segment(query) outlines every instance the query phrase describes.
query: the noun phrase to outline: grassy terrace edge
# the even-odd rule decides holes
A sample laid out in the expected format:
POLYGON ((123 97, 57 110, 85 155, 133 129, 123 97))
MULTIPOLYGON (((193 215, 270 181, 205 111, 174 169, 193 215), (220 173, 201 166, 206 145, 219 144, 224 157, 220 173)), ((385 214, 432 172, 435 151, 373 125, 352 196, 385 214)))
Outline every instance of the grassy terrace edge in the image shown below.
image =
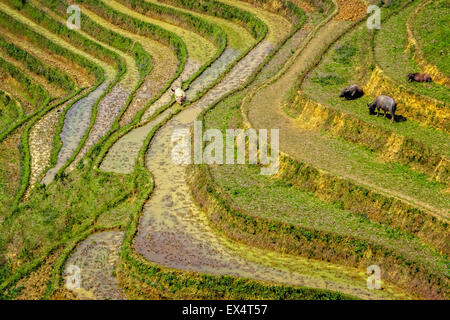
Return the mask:
MULTIPOLYGON (((78 227, 76 233, 73 237, 66 235, 60 240, 49 247, 39 256, 25 263, 12 275, 8 278, 8 270, 10 265, 3 266, 7 269, 1 271, 5 274, 0 285, 0 296, 7 299, 17 295, 21 289, 13 287, 22 279, 45 264, 48 256, 53 253, 57 252, 58 248, 64 248, 62 252, 58 257, 52 268, 53 271, 43 298, 49 298, 54 292, 60 288, 64 263, 76 247, 78 243, 82 241, 91 234, 104 230, 96 226, 96 219, 108 208, 113 207, 137 194, 140 181, 144 181, 148 178, 150 174, 142 163, 142 167, 136 167, 136 174, 130 176, 126 175, 127 186, 133 186, 134 192, 128 191, 124 192, 117 196, 112 200, 104 204, 78 227)), ((143 109, 135 118, 131 124, 121 128, 108 138, 106 136, 103 140, 108 140, 100 151, 101 140, 92 150, 98 151, 89 153, 86 157, 95 162, 78 168, 78 173, 86 179, 92 179, 94 185, 97 180, 107 180, 111 177, 124 177, 121 175, 110 175, 103 173, 97 169, 108 148, 123 135, 132 130, 137 125, 145 111, 143 109)), ((150 133, 143 148, 140 153, 140 159, 144 157, 145 150, 149 147, 150 140, 154 133, 161 127, 173 116, 182 110, 178 108, 163 122, 150 133)), ((55 184, 63 186, 70 177, 60 173, 60 178, 55 184)), ((200 75, 196 74, 182 85, 186 87, 200 75)), ((38 186, 37 191, 42 194, 46 194, 46 187, 38 186)), ((149 197, 148 191, 150 189, 146 183, 144 190, 146 190, 145 195, 145 200, 149 197)), ((243 53, 239 59, 243 57, 257 45, 255 42, 254 47, 248 49, 247 53, 243 53)), ((263 23, 265 31, 260 40, 264 39, 267 32, 266 26, 263 23)), ((22 205, 17 211, 27 209, 28 205, 22 205)), ((184 64, 179 65, 178 75, 182 71, 184 64)), ((167 84, 168 89, 177 76, 176 76, 167 84)), ((223 75, 213 83, 212 86, 219 82, 223 77, 223 75)), ((141 213, 144 201, 136 213, 141 213)), ((196 100, 200 99, 202 92, 197 95, 196 100)), ((172 101, 168 106, 162 108, 170 107, 173 103, 172 101)), ((231 65, 225 73, 232 69, 231 65)), ((166 90, 162 89, 160 93, 162 94, 166 90)), ((120 229, 121 225, 116 227, 120 229)), ((156 101, 157 97, 152 100, 156 101)), ((151 103, 150 101, 147 108, 151 103)))
MULTIPOLYGON (((171 32, 157 26, 142 22, 115 11, 110 8, 101 1, 93 0, 87 0, 86 2, 92 5, 97 4, 101 7, 94 11, 104 17, 109 21, 116 19, 116 23, 120 25, 124 23, 134 27, 133 31, 138 32, 145 31, 144 33, 162 42, 167 43, 172 47, 179 61, 179 65, 175 75, 161 92, 151 102, 155 101, 160 96, 168 89, 170 85, 181 73, 184 68, 187 58, 187 49, 181 38, 171 32)), ((100 147, 113 133, 120 129, 120 119, 132 101, 136 93, 142 85, 145 80, 144 76, 150 72, 150 66, 141 70, 141 78, 137 85, 131 93, 118 115, 115 119, 112 126, 106 135, 101 138, 88 152, 85 157, 88 159, 93 155, 97 155, 100 147)), ((62 168, 58 171, 57 178, 66 176, 65 171, 76 158, 84 145, 96 120, 97 108, 99 103, 119 80, 120 76, 126 71, 122 70, 117 76, 115 80, 97 101, 94 106, 90 124, 86 132, 75 151, 62 168)), ((47 0, 38 0, 47 3, 51 8, 57 9, 60 4, 58 1, 47 0)), ((140 44, 134 42, 133 49, 138 46, 136 53, 141 52, 142 48, 140 44)), ((148 103, 137 116, 142 116, 151 103, 148 103)), ((119 47, 119 50, 127 51, 126 47, 119 47)), ((85 17, 86 20, 98 26, 97 24, 92 22, 89 18, 85 17)), ((60 12, 65 11, 60 8, 59 9, 60 12)), ((83 164, 77 164, 81 168, 83 164)), ((140 54, 135 57, 143 56, 140 54)))
POLYGON ((416 9, 410 16, 407 22, 406 26, 408 35, 409 49, 414 49, 413 54, 416 61, 420 68, 426 73, 430 74, 434 80, 436 82, 449 88, 450 88, 450 78, 441 72, 437 66, 431 62, 427 58, 424 53, 423 47, 420 42, 417 32, 412 25, 411 21, 416 21, 419 15, 422 15, 423 13, 432 2, 432 0, 428 0, 421 3, 416 9))
MULTIPOLYGON (((334 203, 340 203, 346 209, 354 211, 351 202, 361 204, 367 211, 371 220, 393 223, 392 225, 417 236, 423 240, 436 246, 445 252, 449 251, 447 230, 448 224, 415 208, 408 205, 397 199, 384 196, 356 185, 347 180, 336 177, 291 159, 284 154, 281 161, 282 172, 280 177, 295 186, 300 186, 315 194, 318 198, 334 203), (325 181, 334 188, 332 193, 320 191, 318 187, 318 181, 325 181), (434 234, 429 233, 434 230, 434 234), (386 211, 389 215, 385 216, 386 211)), ((211 224, 232 239, 244 242, 249 245, 261 245, 261 242, 278 251, 285 252, 286 242, 286 236, 290 238, 290 253, 300 254, 302 246, 307 247, 311 238, 328 243, 335 235, 325 234, 312 230, 302 230, 293 226, 257 218, 240 211, 235 211, 221 195, 211 176, 208 165, 191 166, 192 175, 190 185, 194 197, 202 208, 207 211, 211 224)), ((439 275, 429 274, 420 279, 420 285, 410 283, 417 278, 416 268, 420 268, 398 255, 388 262, 390 266, 395 266, 399 262, 401 271, 404 276, 400 281, 402 285, 419 295, 439 297, 448 296, 448 279, 439 275), (432 290, 427 290, 428 283, 432 281, 432 290)), ((387 262, 391 253, 380 246, 373 246, 369 243, 359 244, 363 247, 369 248, 387 262)), ((347 243, 341 247, 348 255, 358 246, 358 239, 348 239, 347 243)), ((353 261, 364 260, 364 256, 359 256, 353 252, 353 261)), ((267 80, 263 85, 268 85, 277 79, 277 77, 267 80)), ((246 113, 245 102, 241 108, 245 120, 246 113)), ((199 117, 202 121, 207 111, 213 109, 214 105, 199 117)), ((395 278, 397 273, 391 272, 389 279, 395 278)), ((347 263, 344 257, 340 262, 347 263)), ((310 256, 316 253, 309 251, 310 256)), ((320 255, 314 257, 321 259, 320 255)), ((288 61, 285 66, 290 66, 288 61)), ((283 70, 278 75, 283 75, 283 70)))
MULTIPOLYGON (((147 198, 151 196, 154 187, 153 183, 148 195, 142 197, 142 202, 138 209, 133 213, 126 231, 121 253, 121 263, 118 269, 119 278, 129 294, 135 298, 187 298, 192 297, 192 290, 199 288, 205 298, 239 299, 248 298, 283 299, 353 299, 348 296, 326 290, 303 288, 296 288, 284 286, 266 286, 257 281, 240 279, 228 276, 214 276, 182 271, 161 267, 148 261, 132 249, 133 240, 137 232, 140 216, 147 198), (248 296, 247 290, 257 291, 256 295, 248 296), (167 285, 170 285, 172 289, 168 289, 167 285)), ((135 172, 146 172, 151 178, 151 174, 145 167, 145 155, 154 134, 163 123, 152 130, 140 152, 135 172)), ((270 60, 270 56, 266 60, 242 87, 230 92, 227 96, 236 92, 250 84, 261 69, 270 60)), ((200 292, 196 292, 197 297, 200 292)))
MULTIPOLYGON (((423 143, 412 138, 402 136, 394 132, 366 122, 358 117, 330 106, 317 102, 308 94, 299 89, 308 75, 321 63, 325 53, 337 42, 345 36, 355 30, 355 28, 364 23, 365 18, 350 27, 324 50, 318 56, 316 63, 312 63, 305 73, 303 73, 291 91, 296 93, 288 98, 283 107, 284 111, 291 117, 301 119, 306 123, 313 122, 318 127, 335 137, 343 138, 345 140, 368 148, 372 151, 381 154, 389 153, 390 159, 410 167, 429 176, 436 181, 448 184, 450 180, 450 160, 445 156, 440 154, 423 143), (392 145, 396 145, 396 153, 388 152, 392 145)), ((388 78, 376 64, 374 56, 374 41, 375 33, 372 32, 368 44, 371 49, 369 64, 374 66, 373 71, 367 81, 365 88, 366 93, 375 95, 387 92, 394 96, 403 95, 404 89, 399 89, 398 85, 388 78), (384 88, 383 90, 374 88, 384 88)), ((409 1, 402 5, 400 10, 410 5, 413 1, 409 1)), ((406 90, 407 94, 413 94, 418 99, 424 97, 406 90)), ((386 20, 397 12, 392 12, 382 19, 386 20)), ((426 102, 430 99, 425 97, 426 102)))

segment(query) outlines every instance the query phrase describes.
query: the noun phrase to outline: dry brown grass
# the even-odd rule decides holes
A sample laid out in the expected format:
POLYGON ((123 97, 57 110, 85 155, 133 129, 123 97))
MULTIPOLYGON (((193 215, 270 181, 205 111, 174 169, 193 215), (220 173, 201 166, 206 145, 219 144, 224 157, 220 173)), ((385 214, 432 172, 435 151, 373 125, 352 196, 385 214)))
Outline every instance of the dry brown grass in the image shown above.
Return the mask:
POLYGON ((334 18, 334 20, 339 21, 356 21, 365 16, 366 14, 367 7, 364 3, 359 0, 337 0, 339 7, 339 12, 334 18))
POLYGON ((53 265, 60 252, 59 251, 50 255, 46 260, 42 266, 35 271, 31 273, 28 277, 22 279, 18 282, 17 287, 23 286, 24 288, 21 293, 17 298, 19 300, 39 300, 43 295, 45 291, 47 283, 50 280, 53 267, 53 265))
POLYGON ((315 8, 310 4, 304 1, 300 0, 291 0, 291 2, 298 6, 301 9, 307 13, 309 13, 317 10, 315 8))

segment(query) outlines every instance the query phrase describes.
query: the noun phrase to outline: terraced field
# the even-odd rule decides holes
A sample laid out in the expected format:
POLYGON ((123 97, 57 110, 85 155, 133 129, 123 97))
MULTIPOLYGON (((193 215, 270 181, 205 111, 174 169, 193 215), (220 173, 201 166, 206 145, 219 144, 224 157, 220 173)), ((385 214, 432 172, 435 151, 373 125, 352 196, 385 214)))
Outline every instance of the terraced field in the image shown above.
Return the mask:
MULTIPOLYGON (((80 300, 165 299, 291 299, 295 300, 362 299, 449 299, 450 140, 450 116, 448 82, 448 40, 445 27, 448 1, 410 0, 384 1, 380 31, 366 27, 368 0, 194 0, 0 0, 0 257, 0 299, 76 299, 80 300), (198 157, 198 145, 206 156, 214 142, 214 159, 230 155, 220 141, 231 129, 259 129, 259 140, 265 130, 279 129, 279 156, 274 148, 270 157, 280 165, 274 175, 261 175, 264 164, 226 164, 200 161, 178 164, 173 149, 186 139, 186 156, 198 157), (392 96, 397 102, 395 122, 370 114, 367 105, 381 94, 392 96), (342 88, 358 83, 365 91, 364 97, 348 101, 338 97, 342 88), (67 28, 67 8, 74 4, 80 7, 80 29, 67 28), (380 289, 369 287, 367 267, 378 266, 381 270, 380 289), (408 82, 408 73, 428 72, 435 81, 428 83, 408 82), (187 102, 176 102, 173 90, 183 88, 187 102), (205 136, 198 142, 199 123, 205 136), (188 136, 174 137, 176 132, 184 132, 188 136)), ((278 141, 272 133, 270 147, 278 141)), ((262 149, 256 159, 265 158, 262 149)))

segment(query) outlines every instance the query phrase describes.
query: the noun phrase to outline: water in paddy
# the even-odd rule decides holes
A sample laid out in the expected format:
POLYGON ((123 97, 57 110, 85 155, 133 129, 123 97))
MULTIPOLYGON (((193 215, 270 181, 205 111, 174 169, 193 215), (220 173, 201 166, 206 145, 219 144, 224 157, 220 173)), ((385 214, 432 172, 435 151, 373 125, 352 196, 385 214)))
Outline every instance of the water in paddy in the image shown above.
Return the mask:
MULTIPOLYGON (((167 110, 161 114, 147 124, 132 131, 119 140, 110 150, 102 164, 101 169, 108 172, 129 173, 133 171, 136 159, 139 151, 142 146, 145 139, 154 127, 170 115, 170 110, 167 110)), ((193 98, 200 92, 213 83, 239 55, 239 51, 228 48, 224 52, 216 61, 195 80, 187 91, 188 100, 193 98)), ((169 90, 153 105, 149 109, 144 115, 144 119, 149 118, 158 109, 170 102, 173 93, 169 90)), ((188 62, 187 67, 180 78, 172 87, 176 87, 180 85, 182 81, 186 80, 196 72, 200 66, 198 63, 188 62)))
MULTIPOLYGON (((185 64, 183 71, 179 77, 172 83, 171 88, 176 88, 181 87, 182 83, 186 81, 192 77, 201 67, 201 63, 191 59, 188 59, 185 64)), ((153 116, 156 111, 170 102, 173 96, 173 92, 171 90, 167 90, 160 98, 147 109, 142 118, 144 120, 146 120, 153 116)))
POLYGON ((51 183, 58 172, 72 155, 79 144, 89 125, 93 106, 96 102, 108 88, 110 81, 106 80, 102 84, 86 97, 76 102, 67 112, 63 128, 61 134, 62 147, 59 153, 56 166, 49 170, 41 183, 47 184, 51 183))
POLYGON ((108 231, 91 235, 77 247, 71 257, 67 260, 64 273, 65 282, 74 275, 74 270, 79 270, 81 279, 78 288, 69 288, 78 299, 120 300, 127 299, 121 290, 117 278, 113 275, 118 262, 121 242, 123 238, 123 232, 117 231, 108 231))
POLYGON ((200 92, 206 88, 214 82, 227 68, 239 55, 240 51, 231 48, 227 48, 218 59, 214 62, 212 66, 206 70, 192 83, 187 92, 187 99, 190 100, 194 98, 200 92))
MULTIPOLYGON (((135 162, 138 153, 145 139, 154 126, 155 126, 166 118, 170 113, 170 109, 167 109, 151 121, 140 127, 133 130, 119 140, 111 147, 101 165, 101 170, 109 172, 125 173, 129 173, 133 171, 135 162)), ((172 88, 179 87, 183 81, 188 80, 201 66, 198 62, 189 59, 186 63, 185 67, 180 76, 176 79, 172 85, 172 88)), ((166 105, 171 101, 173 94, 171 90, 167 90, 154 104, 152 104, 144 114, 143 119, 149 119, 159 109, 166 105)))
POLYGON ((152 142, 146 163, 155 180, 155 189, 150 199, 145 206, 134 245, 135 250, 149 260, 163 266, 196 272, 220 275, 228 275, 293 285, 332 289, 364 298, 374 298, 387 292, 370 292, 366 287, 365 276, 357 271, 341 270, 339 282, 330 273, 340 267, 332 265, 327 266, 329 273, 322 276, 325 268, 323 262, 315 262, 299 257, 286 256, 240 245, 234 244, 211 228, 207 216, 196 206, 189 189, 186 167, 175 164, 171 159, 172 144, 171 137, 175 129, 191 128, 194 122, 202 111, 231 91, 242 85, 273 48, 267 40, 258 46, 233 69, 220 84, 215 87, 196 103, 173 118, 157 133, 152 142), (313 277, 309 269, 321 270, 313 277))
POLYGON ((100 102, 98 105, 96 119, 87 139, 80 151, 77 155, 75 161, 72 162, 68 168, 69 172, 76 168, 75 167, 87 153, 101 138, 105 136, 110 129, 114 121, 124 106, 131 93, 131 91, 123 87, 119 84, 116 84, 100 102))

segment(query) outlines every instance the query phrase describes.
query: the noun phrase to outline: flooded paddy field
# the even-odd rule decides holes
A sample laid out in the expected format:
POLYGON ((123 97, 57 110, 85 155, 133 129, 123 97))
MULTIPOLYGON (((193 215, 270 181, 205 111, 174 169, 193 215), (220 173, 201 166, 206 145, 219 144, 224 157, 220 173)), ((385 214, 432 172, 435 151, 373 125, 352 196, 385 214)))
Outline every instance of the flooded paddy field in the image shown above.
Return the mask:
MULTIPOLYGON (((322 287, 327 283, 326 287, 331 288, 336 284, 289 271, 277 267, 278 263, 282 264, 283 258, 277 259, 274 253, 263 264, 251 254, 245 255, 249 250, 242 246, 232 244, 214 231, 209 225, 206 215, 197 207, 192 198, 187 182, 185 167, 173 164, 170 160, 171 132, 177 128, 190 127, 202 109, 210 105, 215 97, 221 96, 230 90, 242 83, 251 72, 259 64, 255 60, 262 59, 271 51, 271 45, 267 42, 263 42, 247 57, 240 62, 225 80, 214 89, 218 93, 208 97, 208 94, 195 105, 175 117, 162 129, 157 133, 151 145, 147 161, 147 166, 154 176, 156 187, 151 199, 146 204, 135 243, 135 249, 149 260, 168 267, 204 273, 217 274, 224 274, 254 278, 271 282, 275 282, 322 287), (241 75, 240 79, 236 75, 241 75)), ((371 294, 364 289, 364 280, 358 289, 341 285, 340 291, 367 297, 371 294)), ((286 256, 283 261, 289 260, 286 256)), ((249 252, 254 252, 253 248, 249 252)))
POLYGON ((58 160, 56 166, 50 169, 42 181, 42 183, 47 184, 51 183, 58 172, 72 156, 89 126, 92 113, 92 109, 97 100, 102 96, 109 86, 109 80, 106 80, 97 88, 87 96, 73 104, 67 112, 61 134, 62 147, 58 155, 58 160))
POLYGON ((115 269, 117 265, 122 237, 124 233, 116 231, 108 231, 94 234, 81 243, 75 250, 71 257, 67 260, 64 274, 64 278, 67 284, 69 278, 74 274, 74 270, 79 271, 80 278, 79 287, 71 290, 78 300, 89 300, 93 299, 100 300, 123 300, 127 298, 121 290, 115 275, 115 269))
MULTIPOLYGON (((170 109, 168 109, 143 126, 133 130, 117 141, 109 151, 102 163, 101 168, 105 172, 131 173, 134 168, 138 153, 145 139, 154 126, 164 120, 170 113, 170 109)), ((144 114, 142 120, 143 121, 150 118, 155 112, 169 103, 173 96, 173 92, 168 90, 154 103, 150 106, 144 114)), ((200 67, 199 63, 192 60, 188 60, 182 73, 174 82, 172 86, 173 87, 181 86, 181 83, 189 79, 200 67)))
POLYGON ((29 184, 31 189, 37 181, 38 182, 44 171, 50 164, 52 154, 54 145, 54 140, 60 118, 64 109, 65 109, 76 97, 57 107, 48 113, 34 125, 30 131, 29 139, 31 160, 31 174, 29 184))
MULTIPOLYGON (((0 52, 5 73, 0 74, 0 89, 21 104, 13 107, 0 91, 0 125, 9 126, 0 143, 0 299, 61 299, 86 300, 243 298, 320 299, 448 299, 448 168, 446 133, 440 132, 445 113, 424 120, 411 111, 405 119, 406 97, 414 97, 410 110, 416 110, 421 98, 445 96, 442 73, 436 83, 408 83, 402 75, 409 68, 424 68, 425 55, 445 70, 446 58, 429 52, 429 38, 410 21, 413 16, 421 20, 421 27, 436 32, 440 20, 435 17, 426 27, 422 10, 435 14, 445 1, 399 0, 380 3, 384 27, 377 33, 366 30, 368 0, 206 0, 199 2, 175 0, 92 0, 74 1, 32 0, 26 1, 0 0, 0 37, 31 54, 37 66, 50 66, 72 79, 78 94, 56 106, 63 93, 53 81, 4 48, 0 52), (260 175, 262 165, 181 165, 176 162, 174 132, 191 132, 196 121, 201 121, 205 129, 279 129, 279 171, 272 176, 260 175), (367 103, 381 87, 401 101, 395 122, 367 114, 367 103), (11 71, 14 67, 51 94, 50 104, 34 117, 24 118, 37 107, 36 89, 11 71), (366 94, 362 99, 347 101, 338 97, 343 87, 353 82, 362 85, 366 94), (81 28, 67 30, 66 6, 76 3, 82 11, 81 28), (381 290, 372 290, 368 283, 369 265, 382 267, 381 290), (417 86, 419 95, 392 90, 397 80, 403 86, 417 86), (188 100, 182 106, 174 101, 174 89, 183 88, 188 100), (13 131, 12 124, 20 118, 25 122, 13 131), (13 28, 5 22, 9 18, 21 27, 13 28)), ((442 39, 436 38, 436 47, 445 52, 442 39)), ((440 105, 427 107, 441 111, 440 105)))

